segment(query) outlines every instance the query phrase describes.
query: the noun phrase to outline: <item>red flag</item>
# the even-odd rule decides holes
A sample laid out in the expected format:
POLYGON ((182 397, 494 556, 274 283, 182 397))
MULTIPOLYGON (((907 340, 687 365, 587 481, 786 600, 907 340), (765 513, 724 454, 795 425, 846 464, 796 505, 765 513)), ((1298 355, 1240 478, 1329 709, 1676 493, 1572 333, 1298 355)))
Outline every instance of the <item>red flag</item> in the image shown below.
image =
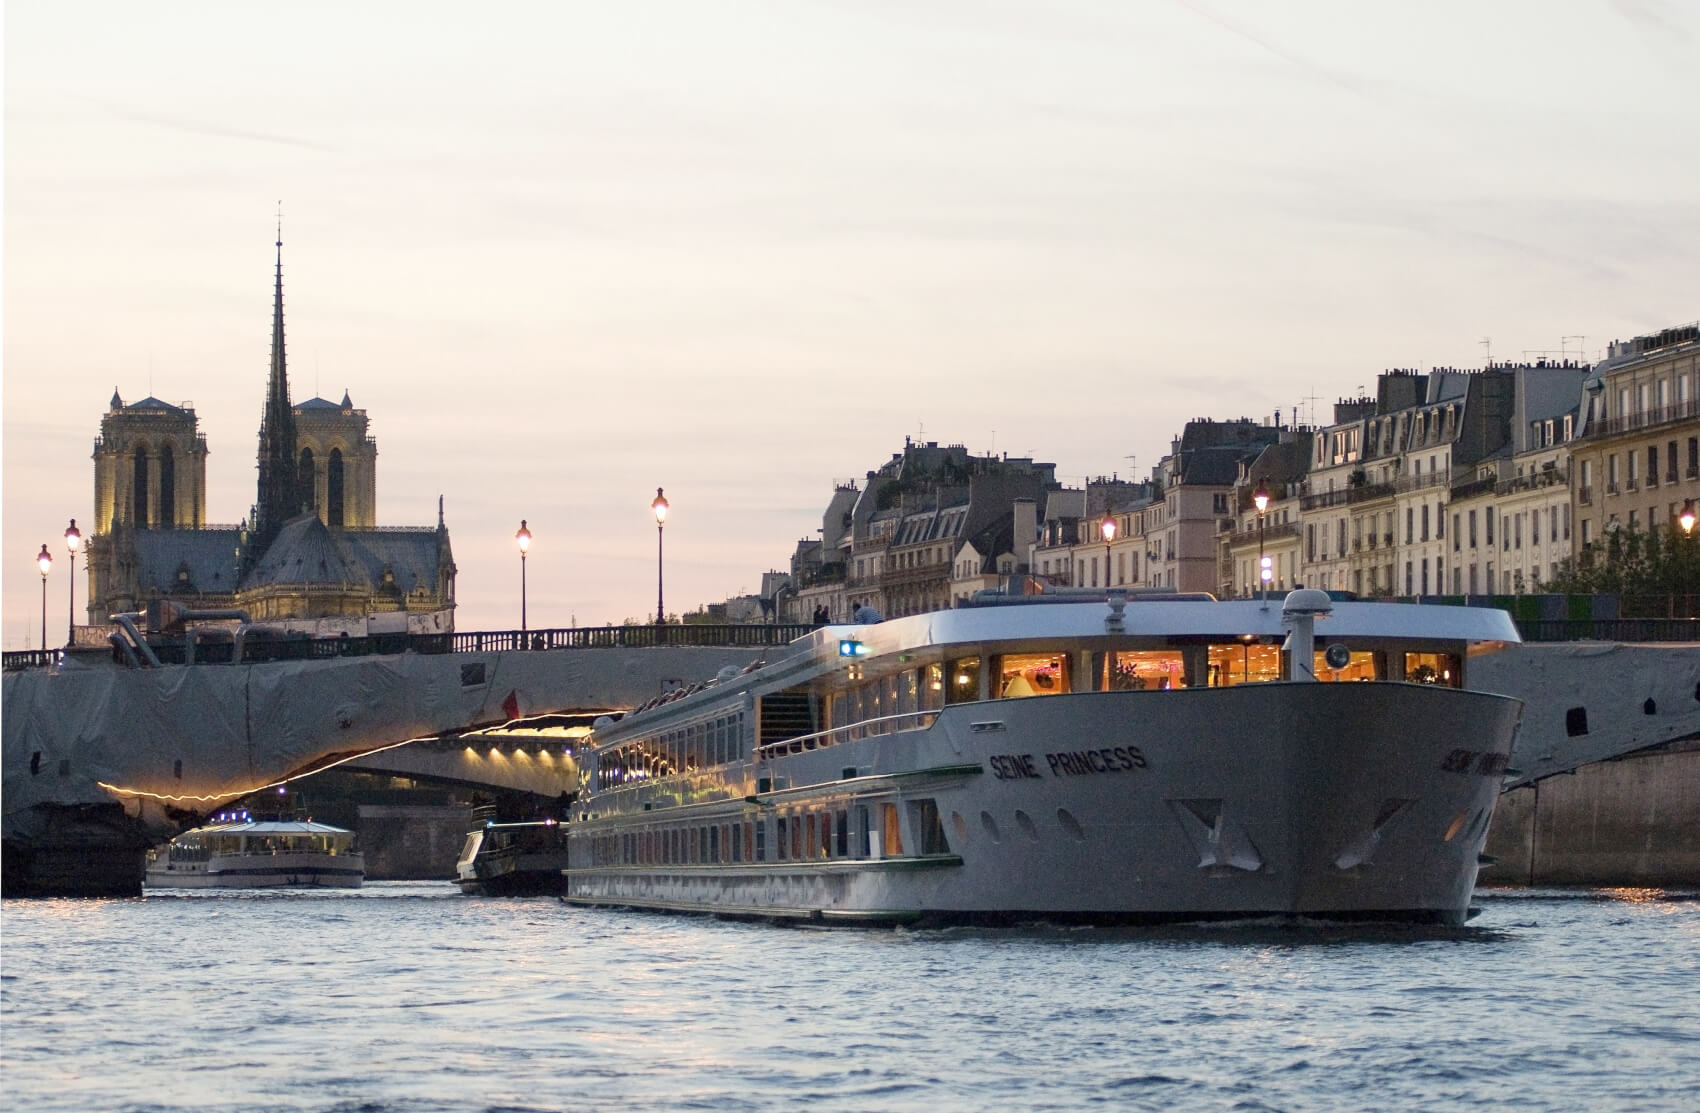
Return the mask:
POLYGON ((516 690, 511 690, 501 705, 506 718, 510 720, 518 718, 520 713, 516 690))

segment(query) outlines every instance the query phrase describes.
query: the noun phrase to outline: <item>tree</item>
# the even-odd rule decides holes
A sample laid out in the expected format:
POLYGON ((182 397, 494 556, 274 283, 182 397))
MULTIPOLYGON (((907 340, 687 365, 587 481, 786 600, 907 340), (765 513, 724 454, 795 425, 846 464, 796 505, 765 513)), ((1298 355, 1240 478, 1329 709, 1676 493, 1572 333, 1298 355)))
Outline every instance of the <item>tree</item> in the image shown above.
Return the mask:
POLYGON ((1611 524, 1600 542, 1587 545, 1579 555, 1562 561, 1555 577, 1539 585, 1542 591, 1570 594, 1616 594, 1623 618, 1671 617, 1696 617, 1700 607, 1695 592, 1700 589, 1700 539, 1673 528, 1643 533, 1634 527, 1623 529, 1611 524))

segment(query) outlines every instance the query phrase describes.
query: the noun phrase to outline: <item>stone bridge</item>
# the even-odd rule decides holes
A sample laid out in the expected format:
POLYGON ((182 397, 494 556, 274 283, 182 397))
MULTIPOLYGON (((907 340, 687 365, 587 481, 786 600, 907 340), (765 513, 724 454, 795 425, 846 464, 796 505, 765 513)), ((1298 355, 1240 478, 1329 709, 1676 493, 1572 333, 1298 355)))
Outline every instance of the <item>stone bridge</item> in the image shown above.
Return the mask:
MULTIPOLYGON (((3 678, 4 878, 6 891, 133 892, 139 887, 141 852, 174 836, 223 804, 336 765, 558 796, 577 787, 571 742, 598 713, 633 706, 665 690, 786 652, 782 644, 465 650, 129 669, 70 657, 58 668, 10 672, 3 678), (550 715, 488 739, 467 732, 550 715)), ((779 642, 789 627, 749 627, 779 642)))

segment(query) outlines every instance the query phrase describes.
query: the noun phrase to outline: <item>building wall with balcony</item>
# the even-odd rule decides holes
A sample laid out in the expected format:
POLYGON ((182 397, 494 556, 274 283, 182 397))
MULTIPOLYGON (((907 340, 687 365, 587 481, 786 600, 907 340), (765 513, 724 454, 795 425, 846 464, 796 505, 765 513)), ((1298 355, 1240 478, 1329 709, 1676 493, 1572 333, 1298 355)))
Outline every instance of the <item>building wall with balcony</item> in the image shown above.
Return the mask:
POLYGON ((1572 553, 1597 543, 1610 526, 1640 532, 1668 529, 1687 500, 1700 500, 1700 326, 1691 324, 1613 344, 1608 358, 1585 383, 1582 430, 1572 449, 1571 473, 1577 478, 1570 497, 1574 528, 1572 553))

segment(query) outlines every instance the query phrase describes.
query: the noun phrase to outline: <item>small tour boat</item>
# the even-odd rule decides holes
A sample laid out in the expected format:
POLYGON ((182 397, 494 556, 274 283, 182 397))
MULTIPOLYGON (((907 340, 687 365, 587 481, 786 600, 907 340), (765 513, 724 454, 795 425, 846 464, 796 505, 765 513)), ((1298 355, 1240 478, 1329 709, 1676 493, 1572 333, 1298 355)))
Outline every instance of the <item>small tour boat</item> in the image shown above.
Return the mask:
POLYGON ((563 872, 567 867, 567 843, 562 826, 554 818, 519 822, 486 821, 469 832, 457 864, 456 880, 463 893, 500 896, 559 894, 566 892, 563 872))
POLYGON ((246 812, 235 812, 211 824, 187 832, 149 854, 145 877, 147 888, 361 887, 364 877, 363 855, 354 848, 354 832, 309 820, 255 819, 246 812))

